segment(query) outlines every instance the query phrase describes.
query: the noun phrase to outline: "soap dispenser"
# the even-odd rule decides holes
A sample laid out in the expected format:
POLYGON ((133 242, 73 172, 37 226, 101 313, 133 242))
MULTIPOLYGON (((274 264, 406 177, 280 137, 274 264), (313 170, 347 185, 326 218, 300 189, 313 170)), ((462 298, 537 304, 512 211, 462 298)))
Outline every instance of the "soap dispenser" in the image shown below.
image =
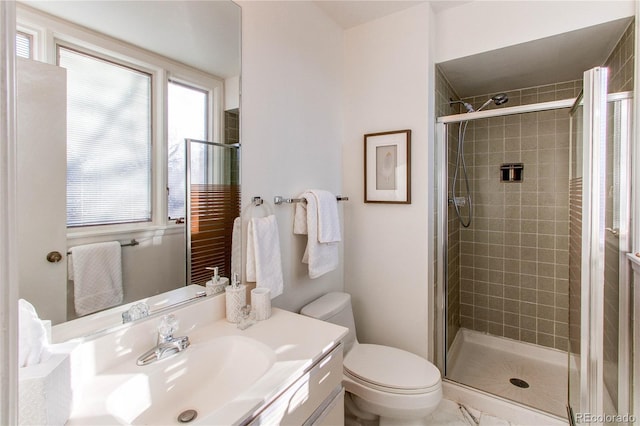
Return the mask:
POLYGON ((212 270, 214 273, 212 279, 206 282, 205 286, 206 296, 213 295, 223 292, 226 287, 229 283, 229 279, 225 277, 220 277, 218 273, 219 269, 218 267, 206 267, 205 270, 212 270))
POLYGON ((241 310, 246 304, 246 286, 239 283, 238 274, 234 272, 232 284, 225 288, 226 296, 226 318, 228 322, 235 323, 239 323, 241 316, 241 310))

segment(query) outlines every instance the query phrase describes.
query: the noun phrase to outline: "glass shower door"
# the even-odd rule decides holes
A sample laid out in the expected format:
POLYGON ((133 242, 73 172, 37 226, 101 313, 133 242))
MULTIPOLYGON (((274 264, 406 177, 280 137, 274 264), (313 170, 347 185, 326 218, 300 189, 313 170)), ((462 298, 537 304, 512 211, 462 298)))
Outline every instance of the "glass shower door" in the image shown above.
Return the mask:
POLYGON ((204 285, 212 277, 212 272, 205 268, 218 266, 220 276, 232 277, 240 265, 232 255, 234 221, 240 214, 241 195, 239 177, 239 144, 226 144, 190 139, 185 139, 186 174, 185 178, 186 236, 186 265, 187 285, 194 284, 204 285))
POLYGON ((628 94, 606 95, 607 68, 594 68, 584 74, 584 99, 579 98, 572 110, 570 190, 569 293, 569 386, 568 405, 573 424, 603 424, 629 411, 629 367, 630 363, 628 271, 624 257, 628 250, 629 198, 629 146, 631 103, 628 94))
POLYGON ((604 318, 603 365, 603 407, 605 415, 614 418, 628 413, 630 408, 629 398, 630 380, 630 319, 631 315, 629 277, 626 255, 630 249, 629 239, 630 199, 630 169, 631 99, 628 93, 609 95, 607 106, 607 124, 605 156, 604 255, 604 305, 603 314, 604 318))
MULTIPOLYGON (((570 166, 569 197, 569 221, 570 225, 569 240, 569 315, 568 372, 568 405, 570 410, 578 410, 580 406, 581 338, 581 279, 582 215, 582 201, 583 183, 582 179, 583 123, 584 108, 583 103, 583 94, 581 93, 571 111, 570 166)), ((573 413, 569 412, 570 418, 574 417, 573 413)))

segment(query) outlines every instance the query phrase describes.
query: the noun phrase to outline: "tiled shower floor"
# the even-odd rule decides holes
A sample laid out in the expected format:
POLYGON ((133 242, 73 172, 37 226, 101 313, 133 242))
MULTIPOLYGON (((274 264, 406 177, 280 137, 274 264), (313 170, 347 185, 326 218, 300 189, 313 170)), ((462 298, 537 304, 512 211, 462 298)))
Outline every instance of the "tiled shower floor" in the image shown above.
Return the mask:
POLYGON ((556 350, 464 329, 460 329, 452 346, 448 358, 447 377, 452 380, 562 417, 566 417, 567 381, 567 353, 556 350), (509 382, 513 378, 523 380, 529 384, 528 388, 518 387, 509 382))

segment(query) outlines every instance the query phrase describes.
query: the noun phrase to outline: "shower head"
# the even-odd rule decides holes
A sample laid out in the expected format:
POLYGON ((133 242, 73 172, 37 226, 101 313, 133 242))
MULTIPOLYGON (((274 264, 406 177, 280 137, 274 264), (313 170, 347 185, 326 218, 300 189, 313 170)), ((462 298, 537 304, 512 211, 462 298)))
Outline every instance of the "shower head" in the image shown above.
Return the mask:
POLYGON ((491 98, 496 105, 501 105, 507 102, 508 102, 508 97, 506 93, 499 93, 491 98))
POLYGON ((500 93, 495 95, 486 101, 481 107, 476 110, 480 111, 491 103, 495 103, 496 106, 501 105, 507 102, 508 98, 507 94, 503 93, 500 93))

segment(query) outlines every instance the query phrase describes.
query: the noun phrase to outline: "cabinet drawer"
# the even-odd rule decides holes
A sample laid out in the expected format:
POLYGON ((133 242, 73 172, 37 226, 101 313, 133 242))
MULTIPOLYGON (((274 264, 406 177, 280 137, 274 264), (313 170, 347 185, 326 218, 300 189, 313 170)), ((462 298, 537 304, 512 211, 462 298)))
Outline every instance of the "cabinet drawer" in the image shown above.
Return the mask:
POLYGON ((344 425, 344 398, 345 392, 344 388, 341 386, 335 390, 325 402, 303 426, 340 426, 344 425))
POLYGON ((285 425, 298 426, 303 424, 323 403, 342 382, 343 366, 342 346, 341 344, 319 361, 308 371, 282 394, 254 418, 249 424, 254 425, 285 425))

